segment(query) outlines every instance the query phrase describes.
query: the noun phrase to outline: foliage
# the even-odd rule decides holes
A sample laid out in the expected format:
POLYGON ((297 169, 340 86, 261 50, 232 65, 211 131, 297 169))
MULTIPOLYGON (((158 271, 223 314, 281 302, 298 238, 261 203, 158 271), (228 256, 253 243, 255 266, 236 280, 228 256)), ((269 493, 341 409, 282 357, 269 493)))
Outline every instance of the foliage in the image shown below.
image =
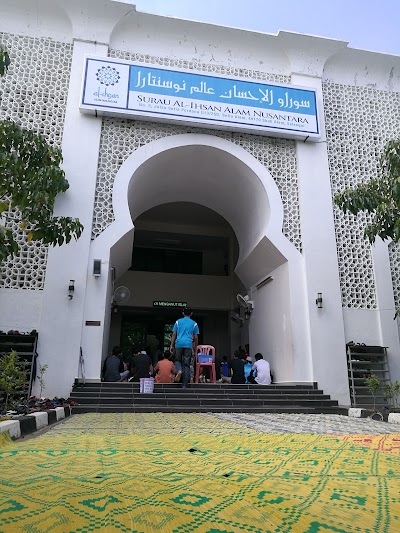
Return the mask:
POLYGON ((48 368, 48 365, 46 364, 43 365, 39 364, 39 373, 37 377, 38 377, 40 388, 40 399, 42 396, 43 389, 44 391, 46 387, 44 379, 44 376, 48 368))
POLYGON ((394 407, 397 408, 398 406, 398 398, 400 394, 400 381, 394 381, 396 382, 385 383, 384 388, 384 393, 385 399, 386 399, 393 402, 394 407))
MULTIPOLYGON (((27 241, 38 240, 45 244, 58 245, 70 242, 72 238, 78 239, 84 229, 78 219, 67 217, 53 217, 55 197, 69 188, 64 172, 60 167, 62 160, 61 151, 56 147, 49 146, 42 136, 32 131, 26 130, 11 121, 0 121, 0 218, 2 222, 0 226, 0 264, 8 257, 18 252, 18 246, 8 222, 10 206, 18 212, 21 218, 20 229, 27 232, 27 241)), ((0 76, 4 75, 10 63, 10 58, 5 48, 0 45, 0 76)))
POLYGON ((372 221, 365 228, 365 235, 372 244, 377 236, 383 239, 391 238, 397 243, 400 239, 400 140, 390 140, 385 146, 384 150, 379 162, 379 177, 345 190, 337 194, 334 199, 335 203, 345 212, 349 212, 355 215, 363 211, 372 215, 372 221))
POLYGON ((2 399, 4 411, 6 411, 19 402, 22 393, 21 389, 27 378, 23 365, 18 364, 19 359, 16 352, 12 351, 11 353, 3 354, 0 359, 0 396, 2 399))
POLYGON ((10 64, 10 58, 7 50, 4 46, 0 45, 0 76, 3 76, 6 72, 10 64))
POLYGON ((381 383, 380 381, 375 374, 372 374, 365 379, 365 383, 367 387, 368 390, 373 397, 374 407, 374 412, 376 409, 376 394, 380 387, 381 387, 381 383))
MULTIPOLYGON (((4 215, 6 224, 9 205, 8 199, 11 199, 11 207, 19 210, 21 218, 20 228, 27 232, 27 241, 39 240, 45 244, 59 245, 70 242, 72 238, 78 239, 82 233, 83 227, 78 219, 67 217, 53 217, 54 204, 57 195, 70 187, 60 166, 62 160, 61 151, 57 148, 49 146, 43 137, 32 131, 25 130, 11 121, 0 121, 0 215, 4 215)), ((18 246, 9 227, 2 226, 0 230, 0 263, 8 256, 17 252, 18 246)))

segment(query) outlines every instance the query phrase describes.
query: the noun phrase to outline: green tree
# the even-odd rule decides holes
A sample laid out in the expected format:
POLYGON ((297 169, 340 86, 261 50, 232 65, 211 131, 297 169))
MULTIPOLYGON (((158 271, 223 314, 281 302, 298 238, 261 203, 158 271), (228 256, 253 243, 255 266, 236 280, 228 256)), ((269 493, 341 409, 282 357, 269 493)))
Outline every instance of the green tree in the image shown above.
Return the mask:
MULTIPOLYGON (((23 366, 19 364, 18 354, 13 350, 11 353, 5 354, 0 357, 0 403, 3 407, 4 411, 6 411, 20 400, 21 395, 23 394, 22 389, 26 379, 26 373, 23 366)), ((1 410, 1 405, 0 406, 0 412, 1 410)))
POLYGON ((365 383, 367 387, 368 390, 373 397, 373 405, 374 413, 376 410, 376 394, 380 388, 381 387, 381 383, 380 381, 375 374, 372 374, 365 379, 365 383))
POLYGON ((39 395, 41 399, 43 391, 46 387, 44 376, 48 368, 48 365, 46 364, 43 365, 39 364, 39 372, 37 376, 39 380, 40 389, 40 393, 39 395))
MULTIPOLYGON (((66 191, 70 187, 60 166, 63 160, 60 148, 50 146, 42 136, 32 131, 24 129, 13 122, 7 120, 0 122, 0 218, 3 222, 0 226, 0 264, 8 257, 18 252, 18 245, 8 222, 11 208, 19 213, 20 222, 20 229, 26 232, 28 241, 35 240, 55 246, 70 242, 72 238, 78 239, 84 228, 77 218, 53 216, 55 200, 58 194, 66 191)), ((0 47, 0 75, 4 75, 10 63, 8 54, 4 47, 0 47)))
POLYGON ((356 187, 346 189, 335 195, 334 202, 345 212, 349 212, 356 216, 359 212, 365 212, 370 214, 372 218, 365 228, 365 235, 372 244, 377 236, 383 239, 391 238, 397 243, 400 239, 400 140, 389 140, 385 146, 379 162, 379 176, 367 182, 360 183, 356 187))

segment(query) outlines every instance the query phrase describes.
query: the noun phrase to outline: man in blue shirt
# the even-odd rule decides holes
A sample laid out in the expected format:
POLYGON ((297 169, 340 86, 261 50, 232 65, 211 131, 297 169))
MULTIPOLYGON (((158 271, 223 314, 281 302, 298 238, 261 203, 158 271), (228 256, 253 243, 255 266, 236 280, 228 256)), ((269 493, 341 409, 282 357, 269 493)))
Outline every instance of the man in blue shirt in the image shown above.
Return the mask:
POLYGON ((174 324, 170 348, 171 353, 175 352, 175 363, 180 363, 182 367, 182 376, 183 388, 186 388, 190 378, 190 366, 192 354, 196 352, 198 341, 199 329, 197 323, 191 319, 192 311, 189 307, 183 310, 183 318, 177 320, 174 324))

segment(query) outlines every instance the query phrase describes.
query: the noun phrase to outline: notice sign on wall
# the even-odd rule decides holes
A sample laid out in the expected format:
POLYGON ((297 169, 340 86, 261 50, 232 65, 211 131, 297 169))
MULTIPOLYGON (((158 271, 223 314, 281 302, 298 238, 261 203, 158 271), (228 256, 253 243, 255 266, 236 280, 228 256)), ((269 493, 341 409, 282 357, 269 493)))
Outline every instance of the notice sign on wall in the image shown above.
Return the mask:
POLYGON ((152 66, 124 61, 91 57, 86 57, 80 109, 84 112, 103 115, 120 116, 156 121, 185 123, 189 122, 200 127, 230 129, 252 133, 302 139, 317 140, 319 136, 319 129, 315 90, 296 87, 290 85, 270 84, 238 78, 231 78, 152 66))
POLYGON ((187 306, 187 302, 180 302, 162 301, 153 301, 153 307, 157 307, 168 308, 170 307, 175 308, 186 308, 187 306))

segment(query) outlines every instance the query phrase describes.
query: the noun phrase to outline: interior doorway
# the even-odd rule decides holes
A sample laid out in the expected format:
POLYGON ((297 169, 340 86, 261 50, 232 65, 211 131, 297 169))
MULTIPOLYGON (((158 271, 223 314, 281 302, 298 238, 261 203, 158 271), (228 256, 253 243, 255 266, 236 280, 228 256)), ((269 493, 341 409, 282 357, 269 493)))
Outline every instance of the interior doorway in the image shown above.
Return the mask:
POLYGON ((110 329, 120 331, 120 340, 116 331, 109 342, 119 342, 126 357, 131 352, 133 343, 147 346, 155 362, 158 352, 169 348, 174 322, 181 317, 181 309, 173 305, 188 306, 193 309, 193 319, 198 323, 200 331, 199 342, 214 345, 217 355, 230 357, 240 344, 246 344, 248 336, 248 323, 231 319, 238 314, 236 294, 246 290, 233 270, 240 252, 235 233, 225 219, 213 210, 191 202, 170 202, 150 209, 136 219, 131 266, 117 282, 117 286, 128 287, 131 298, 117 309, 120 316, 113 315, 110 329))

